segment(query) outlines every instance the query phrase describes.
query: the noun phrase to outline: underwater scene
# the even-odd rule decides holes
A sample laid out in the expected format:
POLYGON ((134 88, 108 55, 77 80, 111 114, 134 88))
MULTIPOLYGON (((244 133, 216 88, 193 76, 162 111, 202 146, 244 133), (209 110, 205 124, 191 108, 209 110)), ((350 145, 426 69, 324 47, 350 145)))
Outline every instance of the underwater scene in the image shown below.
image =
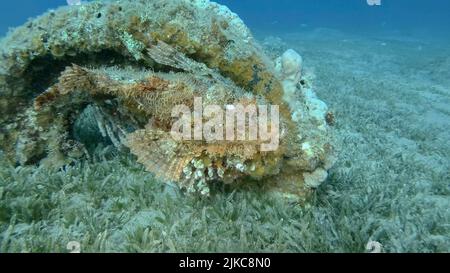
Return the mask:
POLYGON ((450 251, 450 0, 215 0, 17 0, 3 1, 0 16, 0 253, 143 253, 441 253, 450 251))

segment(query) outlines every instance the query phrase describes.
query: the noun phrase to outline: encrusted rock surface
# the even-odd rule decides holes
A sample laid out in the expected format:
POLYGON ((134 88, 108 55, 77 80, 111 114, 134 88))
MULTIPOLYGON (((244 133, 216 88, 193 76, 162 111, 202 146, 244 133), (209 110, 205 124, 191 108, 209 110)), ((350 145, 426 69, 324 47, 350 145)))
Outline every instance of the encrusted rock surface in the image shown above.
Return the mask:
POLYGON ((326 121, 327 105, 315 96, 311 81, 302 74, 302 57, 290 49, 278 61, 268 58, 240 18, 225 7, 206 0, 176 0, 124 1, 96 2, 61 8, 47 13, 14 30, 0 41, 0 147, 11 161, 20 164, 43 164, 47 166, 60 166, 89 155, 84 144, 77 140, 73 128, 80 115, 90 113, 102 136, 108 139, 117 148, 131 151, 148 170, 165 180, 175 180, 186 190, 209 194, 208 184, 217 181, 232 183, 254 179, 263 181, 270 190, 303 197, 326 179, 326 170, 332 166, 334 159, 332 131, 326 121), (178 104, 192 105, 195 97, 203 97, 203 104, 270 104, 280 106, 281 136, 279 150, 261 153, 258 142, 188 142, 174 140, 170 134, 171 109, 178 104))

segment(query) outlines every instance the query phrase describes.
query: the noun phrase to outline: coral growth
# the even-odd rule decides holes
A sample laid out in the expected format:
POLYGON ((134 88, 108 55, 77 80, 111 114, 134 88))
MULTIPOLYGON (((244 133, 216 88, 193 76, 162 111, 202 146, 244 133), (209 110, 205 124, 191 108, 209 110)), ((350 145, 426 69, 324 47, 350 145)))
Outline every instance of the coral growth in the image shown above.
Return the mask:
POLYGON ((101 135, 118 148, 128 150, 150 171, 162 179, 176 181, 189 191, 209 194, 209 184, 214 181, 235 182, 250 178, 263 181, 270 190, 303 197, 326 178, 326 170, 333 164, 333 148, 326 115, 328 108, 315 95, 308 79, 302 75, 302 57, 293 50, 288 51, 275 63, 264 54, 242 21, 225 7, 205 0, 189 1, 123 1, 97 2, 63 8, 50 12, 16 29, 1 41, 0 70, 0 130, 1 148, 10 159, 20 164, 40 163, 49 166, 60 166, 89 154, 82 143, 76 139, 73 127, 81 113, 90 113, 101 135), (280 110, 280 144, 278 150, 265 152, 260 149, 261 141, 217 141, 213 142, 176 140, 170 134, 173 107, 181 104, 192 107, 195 97, 202 97, 204 105, 225 105, 234 104, 277 105, 280 110))

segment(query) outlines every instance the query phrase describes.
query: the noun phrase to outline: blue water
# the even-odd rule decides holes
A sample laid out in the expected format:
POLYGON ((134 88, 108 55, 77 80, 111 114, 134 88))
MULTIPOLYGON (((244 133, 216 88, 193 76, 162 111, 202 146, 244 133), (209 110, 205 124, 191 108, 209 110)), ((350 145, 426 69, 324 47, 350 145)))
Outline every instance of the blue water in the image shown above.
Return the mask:
MULTIPOLYGON (((450 16, 450 0, 381 0, 381 6, 369 6, 366 0, 242 0, 217 0, 217 2, 227 5, 230 9, 239 14, 250 28, 278 31, 292 31, 302 27, 323 27, 356 31, 363 33, 371 31, 404 31, 419 30, 423 33, 436 36, 449 36, 450 16)), ((4 36, 9 27, 21 25, 30 17, 36 16, 47 10, 66 4, 66 0, 22 0, 8 1, 1 2, 0 17, 0 35, 4 36)))

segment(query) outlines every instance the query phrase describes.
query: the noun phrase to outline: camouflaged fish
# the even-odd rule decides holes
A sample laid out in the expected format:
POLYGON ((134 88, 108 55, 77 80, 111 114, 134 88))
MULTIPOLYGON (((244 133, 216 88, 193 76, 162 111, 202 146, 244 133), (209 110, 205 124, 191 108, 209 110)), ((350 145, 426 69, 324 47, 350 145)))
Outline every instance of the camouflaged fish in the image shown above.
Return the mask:
MULTIPOLYGON (((189 192, 209 193, 209 185, 216 182, 233 183, 259 179, 269 190, 303 197, 326 179, 327 171, 334 163, 334 150, 327 106, 315 96, 309 76, 301 72, 301 59, 291 50, 276 60, 269 60, 240 18, 225 7, 207 0, 141 1, 124 1, 87 3, 50 11, 13 31, 1 41, 0 70, 0 147, 9 159, 19 164, 41 164, 47 166, 60 166, 74 160, 79 160, 88 154, 84 144, 74 137, 74 124, 80 115, 88 113, 95 122, 97 130, 117 148, 132 153, 147 170, 163 181, 174 181, 189 192), (174 107, 182 105, 192 108, 195 104, 195 98, 202 98, 202 105, 276 105, 279 110, 279 144, 274 151, 261 150, 262 140, 216 141, 174 139, 172 132, 174 107)), ((266 125, 270 128, 275 126, 272 121, 266 125)), ((208 117, 202 117, 202 122, 208 122, 208 117)))

